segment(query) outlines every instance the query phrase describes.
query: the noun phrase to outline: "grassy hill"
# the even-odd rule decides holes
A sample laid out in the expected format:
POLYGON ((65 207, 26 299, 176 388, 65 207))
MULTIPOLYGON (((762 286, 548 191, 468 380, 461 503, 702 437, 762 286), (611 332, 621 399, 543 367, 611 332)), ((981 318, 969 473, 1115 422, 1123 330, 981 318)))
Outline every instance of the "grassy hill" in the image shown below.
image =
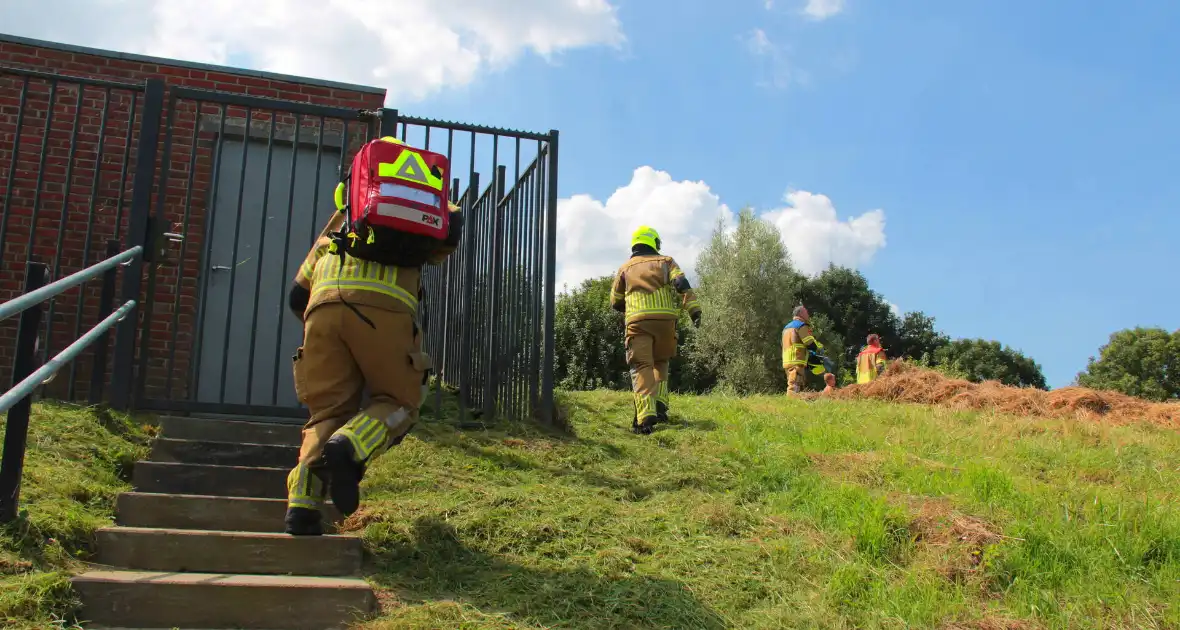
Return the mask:
MULTIPOLYGON (((869 400, 674 397, 672 422, 648 437, 629 434, 630 400, 624 392, 563 393, 570 431, 558 434, 513 424, 478 432, 427 422, 369 471, 367 505, 349 523, 371 551, 368 572, 381 593, 383 616, 361 625, 369 629, 404 628, 1180 628, 1180 432, 1154 424, 1112 424, 1072 418, 1045 419, 869 400)), ((34 420, 30 467, 23 495, 32 502, 25 524, 0 536, 0 619, 43 628, 72 603, 64 577, 94 528, 108 521, 115 494, 127 486, 118 472, 140 456, 150 428, 120 418, 100 422, 86 413, 42 406, 34 420)))
POLYGON ((625 393, 593 392, 563 395, 574 436, 553 436, 521 427, 462 434, 441 426, 426 426, 375 467, 368 482, 370 506, 354 520, 374 554, 375 582, 388 590, 386 616, 370 628, 633 628, 1040 628, 1180 628, 1180 432, 1150 424, 1115 426, 1077 419, 1038 419, 871 401, 789 400, 779 396, 738 399, 711 397, 673 399, 673 423, 644 438, 627 433, 631 405, 625 393))
MULTIPOLYGON (((68 581, 70 573, 83 567, 79 559, 86 557, 93 548, 93 531, 112 523, 116 495, 130 489, 129 479, 133 463, 146 455, 153 427, 124 416, 101 414, 67 405, 35 404, 31 418, 21 495, 25 513, 14 523, 0 529, 0 620, 4 629, 20 630, 74 627, 65 621, 71 618, 78 603, 68 581)), ((0 436, 5 431, 0 413, 0 436)))

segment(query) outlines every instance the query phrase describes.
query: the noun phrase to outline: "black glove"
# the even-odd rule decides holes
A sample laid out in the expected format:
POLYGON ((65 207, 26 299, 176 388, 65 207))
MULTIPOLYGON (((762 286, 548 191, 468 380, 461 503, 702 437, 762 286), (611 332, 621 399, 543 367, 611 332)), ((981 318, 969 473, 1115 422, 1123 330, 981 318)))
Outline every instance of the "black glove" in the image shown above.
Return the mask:
POLYGON ((698 311, 698 312, 691 314, 691 319, 693 323, 694 327, 699 328, 701 323, 702 313, 698 311))
POLYGON ((288 307, 294 315, 302 321, 304 313, 309 302, 310 296, 310 291, 296 283, 292 283, 288 295, 288 307))

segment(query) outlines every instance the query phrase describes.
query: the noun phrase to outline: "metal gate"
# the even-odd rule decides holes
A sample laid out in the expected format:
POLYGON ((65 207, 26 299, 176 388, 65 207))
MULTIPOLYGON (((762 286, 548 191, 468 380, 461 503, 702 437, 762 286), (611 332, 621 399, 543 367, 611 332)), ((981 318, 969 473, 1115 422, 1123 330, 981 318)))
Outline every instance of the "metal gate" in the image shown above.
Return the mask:
MULTIPOLYGON (((445 264, 424 270, 422 314, 425 348, 434 360, 437 377, 430 404, 437 418, 456 401, 460 421, 470 412, 518 419, 549 416, 552 410, 555 229, 558 132, 536 133, 401 116, 393 109, 362 111, 166 85, 157 79, 131 86, 1 69, 19 76, 127 91, 133 101, 125 135, 123 174, 135 174, 126 213, 119 188, 119 219, 102 235, 121 236, 125 247, 143 243, 150 254, 143 266, 135 262, 123 272, 123 296, 141 297, 142 309, 120 327, 114 346, 111 403, 160 412, 306 418, 293 393, 290 357, 303 338, 301 324, 286 310, 286 292, 308 249, 334 209, 331 193, 355 151, 375 134, 396 135, 411 144, 447 154, 452 163, 452 197, 467 216, 463 245, 445 264), (128 161, 154 166, 136 170, 128 161)), ((86 159, 73 143, 63 156, 67 170, 86 159)), ((19 158, 7 166, 0 152, 0 167, 24 174, 19 158)), ((90 201, 91 222, 84 229, 90 244, 97 201, 90 201)), ((5 262, 26 252, 3 245, 5 262)), ((9 176, 0 194, 12 195, 15 179, 9 176)), ((68 390, 54 395, 75 398, 73 373, 68 390)), ((5 196, 4 221, 8 222, 10 204, 5 196)), ((64 217, 57 238, 68 233, 64 217)), ((82 296, 71 307, 82 310, 82 296)), ((51 316, 49 330, 60 323, 51 316)))

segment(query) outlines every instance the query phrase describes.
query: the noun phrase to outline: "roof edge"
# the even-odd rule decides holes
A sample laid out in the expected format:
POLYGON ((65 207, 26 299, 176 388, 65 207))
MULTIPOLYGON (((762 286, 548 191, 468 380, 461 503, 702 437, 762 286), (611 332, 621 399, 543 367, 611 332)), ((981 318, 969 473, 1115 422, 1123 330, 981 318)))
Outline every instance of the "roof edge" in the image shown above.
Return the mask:
POLYGON ((226 73, 314 86, 354 91, 364 93, 386 95, 387 90, 383 88, 263 71, 144 55, 75 45, 18 36, 0 32, 0 42, 19 44, 56 50, 64 52, 78 53, 124 60, 200 70, 226 73))

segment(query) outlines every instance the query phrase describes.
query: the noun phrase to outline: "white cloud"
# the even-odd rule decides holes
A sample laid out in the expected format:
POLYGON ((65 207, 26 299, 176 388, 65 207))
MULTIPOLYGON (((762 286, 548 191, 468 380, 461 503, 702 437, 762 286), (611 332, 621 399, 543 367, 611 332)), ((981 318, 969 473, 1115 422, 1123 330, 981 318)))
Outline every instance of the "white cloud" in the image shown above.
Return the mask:
POLYGON ((418 100, 447 88, 469 85, 482 71, 503 69, 528 51, 549 58, 565 50, 598 45, 621 46, 624 40, 615 7, 607 0, 450 0, 443 6, 431 0, 214 0, 182 3, 176 0, 45 0, 38 2, 0 1, 0 22, 8 33, 68 43, 208 63, 233 65, 229 60, 247 58, 255 69, 386 87, 391 101, 418 100))
POLYGON ((584 279, 612 273, 630 253, 630 235, 640 224, 655 227, 661 236, 662 252, 674 257, 691 279, 697 257, 705 246, 717 219, 729 220, 733 214, 704 181, 673 181, 671 174, 643 165, 634 171, 630 182, 617 190, 603 203, 587 195, 578 195, 558 201, 558 238, 559 266, 557 270, 557 287, 567 282, 571 288, 584 279))
POLYGON ((799 190, 790 190, 783 198, 790 206, 764 213, 763 217, 777 226, 797 268, 805 274, 819 273, 831 263, 841 266, 856 268, 868 263, 877 251, 885 246, 885 215, 882 209, 870 210, 858 216, 841 221, 831 200, 825 195, 799 190))
MULTIPOLYGON (((560 292, 563 283, 572 288, 585 279, 613 273, 629 254, 629 236, 636 227, 646 224, 658 229, 663 243, 663 252, 674 257, 696 285, 695 262, 708 242, 718 217, 731 225, 735 214, 703 181, 675 181, 669 173, 644 165, 634 170, 630 183, 617 189, 604 203, 584 193, 558 201, 558 253, 557 285, 560 292)), ((789 191, 784 198, 791 206, 761 213, 761 217, 777 226, 797 268, 807 274, 819 273, 831 263, 852 267, 864 266, 885 245, 884 212, 878 209, 841 222, 829 197, 804 191, 789 191)))
POLYGON ((803 10, 804 14, 816 20, 824 20, 840 13, 845 9, 845 0, 809 0, 803 10))

